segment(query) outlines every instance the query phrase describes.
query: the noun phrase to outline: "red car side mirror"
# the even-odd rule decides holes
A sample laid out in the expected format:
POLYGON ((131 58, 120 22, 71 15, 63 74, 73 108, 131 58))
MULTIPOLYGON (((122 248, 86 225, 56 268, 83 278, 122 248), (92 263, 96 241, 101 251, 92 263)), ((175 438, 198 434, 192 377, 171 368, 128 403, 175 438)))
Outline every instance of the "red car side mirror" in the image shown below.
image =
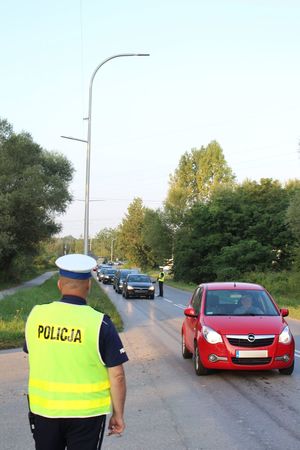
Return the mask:
POLYGON ((282 317, 287 317, 289 314, 289 310, 286 308, 281 308, 280 310, 282 317))
POLYGON ((189 307, 184 310, 184 312, 185 316, 189 317, 193 317, 194 318, 198 317, 198 313, 197 315, 193 307, 189 307))

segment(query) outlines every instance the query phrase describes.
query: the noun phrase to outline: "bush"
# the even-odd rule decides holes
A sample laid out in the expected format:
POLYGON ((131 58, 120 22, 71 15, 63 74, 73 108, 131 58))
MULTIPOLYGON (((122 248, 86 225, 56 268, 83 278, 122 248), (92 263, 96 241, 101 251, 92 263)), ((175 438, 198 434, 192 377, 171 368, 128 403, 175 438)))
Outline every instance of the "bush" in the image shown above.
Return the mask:
POLYGON ((241 275, 240 271, 235 267, 221 267, 217 272, 217 281, 236 281, 240 279, 241 275))
POLYGON ((249 273, 243 277, 244 279, 243 281, 251 282, 259 284, 263 286, 269 291, 271 295, 275 297, 279 304, 287 306, 293 306, 295 307, 300 306, 300 278, 298 272, 294 271, 292 272, 286 271, 281 272, 263 272, 259 273, 253 272, 249 273))

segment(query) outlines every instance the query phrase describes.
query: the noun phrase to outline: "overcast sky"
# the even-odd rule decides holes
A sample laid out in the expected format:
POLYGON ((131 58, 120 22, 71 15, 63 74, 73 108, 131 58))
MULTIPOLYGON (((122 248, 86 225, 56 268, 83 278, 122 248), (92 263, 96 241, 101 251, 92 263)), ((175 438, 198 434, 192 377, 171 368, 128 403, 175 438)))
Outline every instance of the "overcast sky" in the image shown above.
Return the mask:
POLYGON ((103 227, 117 227, 134 197, 142 197, 145 205, 155 209, 160 207, 167 194, 169 174, 174 172, 183 153, 217 140, 223 149, 227 161, 239 181, 269 177, 283 181, 299 177, 300 105, 300 0, 50 0, 1 0, 0 5, 0 34, 1 50, 0 117, 8 120, 17 132, 27 130, 44 149, 61 152, 71 161, 76 171, 70 188, 75 200, 61 220, 64 234, 78 237, 83 234, 86 148, 84 143, 65 140, 59 137, 65 135, 86 139, 87 129, 88 92, 90 79, 95 68, 106 58, 121 53, 150 52, 150 57, 117 58, 104 65, 96 75, 93 90, 90 196, 90 206, 90 233, 92 237, 103 227))

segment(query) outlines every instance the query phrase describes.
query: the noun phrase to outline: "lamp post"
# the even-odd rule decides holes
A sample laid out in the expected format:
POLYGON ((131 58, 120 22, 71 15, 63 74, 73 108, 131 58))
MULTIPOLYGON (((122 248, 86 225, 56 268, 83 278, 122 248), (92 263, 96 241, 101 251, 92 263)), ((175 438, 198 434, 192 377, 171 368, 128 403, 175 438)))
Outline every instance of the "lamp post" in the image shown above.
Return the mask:
POLYGON ((111 257, 110 261, 113 262, 114 250, 114 242, 116 239, 117 238, 112 238, 111 241, 111 257))
POLYGON ((84 228, 84 253, 88 255, 88 248, 89 226, 89 207, 90 185, 90 165, 91 143, 91 129, 92 107, 92 94, 93 82, 96 74, 101 67, 106 63, 111 60, 119 57, 140 56, 149 56, 149 54, 127 53, 110 56, 106 59, 97 66, 92 75, 90 80, 89 91, 89 95, 88 118, 87 116, 88 124, 87 143, 86 166, 86 173, 85 196, 85 205, 84 228))

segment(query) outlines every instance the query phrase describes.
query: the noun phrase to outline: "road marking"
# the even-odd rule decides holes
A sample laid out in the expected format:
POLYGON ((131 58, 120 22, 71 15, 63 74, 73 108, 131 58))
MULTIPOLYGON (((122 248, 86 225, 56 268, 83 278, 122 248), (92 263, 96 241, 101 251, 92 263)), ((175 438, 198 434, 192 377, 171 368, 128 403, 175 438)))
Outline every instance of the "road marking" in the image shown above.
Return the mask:
POLYGON ((299 358, 300 358, 300 351, 295 349, 295 356, 299 358))
MULTIPOLYGON (((179 308, 184 310, 186 307, 187 306, 179 304, 175 304, 173 305, 179 308)), ((164 300, 169 303, 173 304, 174 303, 170 300, 164 297, 163 298, 164 300)))
POLYGON ((175 304, 173 305, 179 308, 184 310, 186 308, 184 307, 186 306, 182 305, 175 304))

